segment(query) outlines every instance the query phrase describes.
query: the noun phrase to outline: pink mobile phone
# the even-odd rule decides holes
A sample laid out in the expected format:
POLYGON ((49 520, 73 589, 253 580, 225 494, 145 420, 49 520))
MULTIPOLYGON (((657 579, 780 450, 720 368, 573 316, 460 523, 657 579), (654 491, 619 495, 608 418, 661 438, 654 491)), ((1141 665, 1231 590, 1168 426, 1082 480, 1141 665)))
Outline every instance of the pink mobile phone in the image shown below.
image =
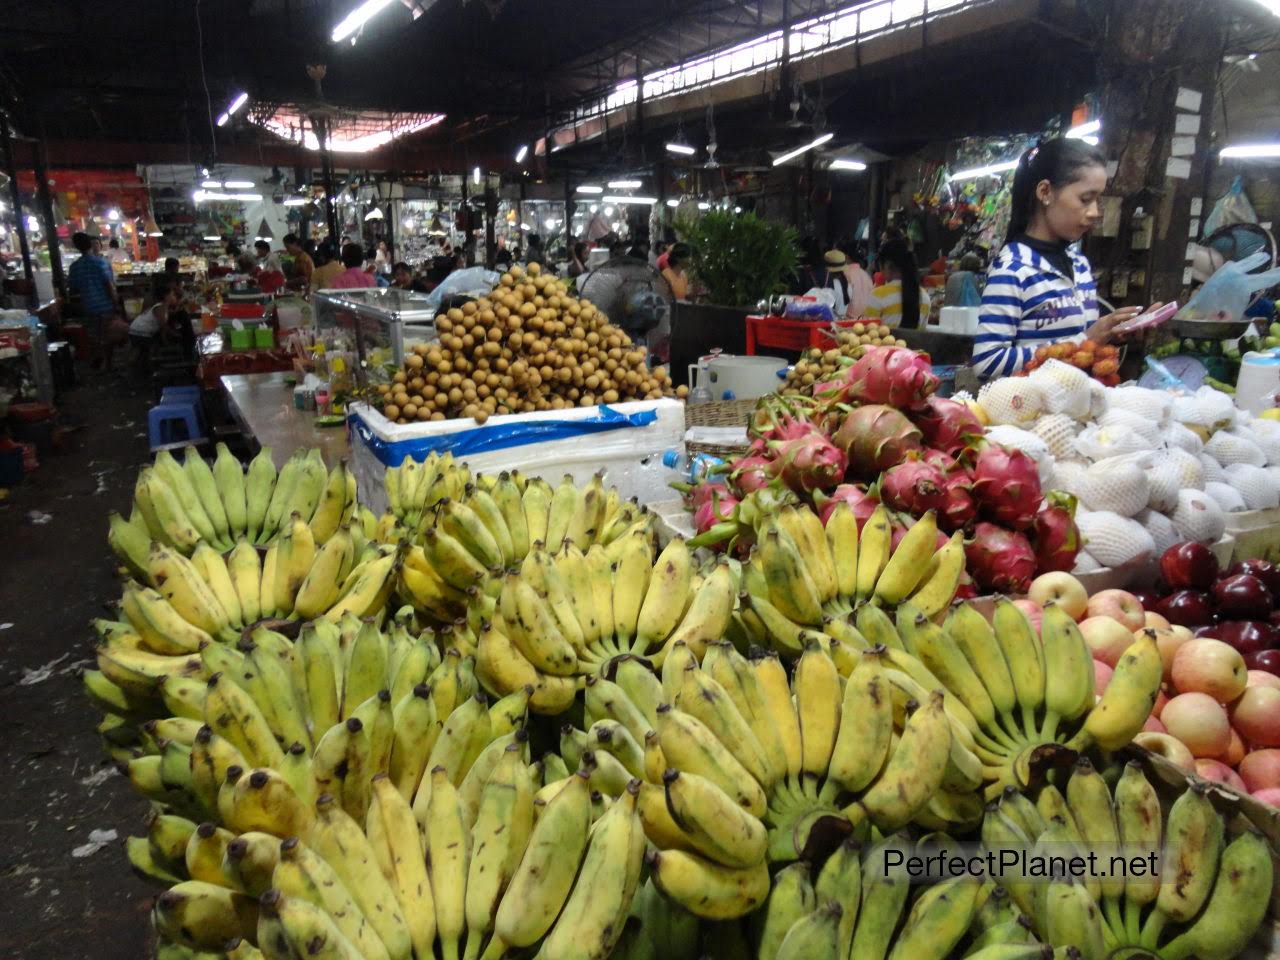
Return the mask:
POLYGON ((1169 320, 1178 312, 1179 304, 1174 301, 1163 305, 1154 310, 1150 310, 1139 315, 1112 328, 1112 333, 1125 333, 1153 328, 1169 320))

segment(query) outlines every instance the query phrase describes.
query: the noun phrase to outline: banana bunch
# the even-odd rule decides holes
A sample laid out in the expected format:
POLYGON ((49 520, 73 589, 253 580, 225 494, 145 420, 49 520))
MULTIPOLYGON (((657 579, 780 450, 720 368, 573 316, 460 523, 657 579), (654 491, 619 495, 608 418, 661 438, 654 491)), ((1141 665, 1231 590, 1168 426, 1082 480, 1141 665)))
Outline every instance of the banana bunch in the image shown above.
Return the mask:
MULTIPOLYGON (((399 526, 401 532, 416 532, 438 502, 445 499, 459 499, 473 479, 467 464, 456 462, 452 453, 440 454, 433 450, 423 461, 417 461, 407 455, 399 466, 387 467, 384 476, 384 488, 388 503, 388 509, 382 520, 384 530, 399 526)), ((516 479, 523 490, 523 480, 517 473, 516 479)))
POLYGON ((959 877, 913 888, 903 873, 886 874, 882 856, 891 846, 912 853, 910 839, 893 834, 864 850, 851 837, 838 847, 816 871, 810 863, 800 860, 779 871, 763 909, 751 917, 755 960, 941 960, 948 957, 970 957, 979 960, 1046 960, 1054 951, 1035 942, 1031 934, 1007 908, 1007 897, 975 877, 959 877))
MULTIPOLYGON (((622 501, 615 487, 605 491, 599 473, 583 488, 579 488, 568 474, 554 491, 543 479, 525 480, 517 474, 503 473, 494 478, 478 477, 476 483, 468 484, 460 497, 441 498, 421 526, 409 532, 422 543, 409 549, 407 571, 402 574, 402 596, 427 614, 442 620, 452 620, 481 594, 497 597, 503 571, 523 565, 535 546, 556 552, 567 542, 583 553, 598 544, 612 563, 623 555, 634 533, 652 542, 652 517, 634 502, 622 501)), ((405 532, 384 517, 379 526, 380 539, 397 539, 405 532)))
POLYGON ((757 530, 757 542, 742 573, 743 601, 736 620, 750 642, 771 645, 787 656, 798 656, 803 650, 805 631, 822 630, 848 632, 850 615, 866 606, 893 607, 907 601, 931 619, 949 608, 965 568, 964 542, 959 532, 938 549, 935 517, 932 511, 917 520, 893 549, 889 512, 880 505, 860 531, 850 508, 842 503, 832 512, 824 528, 817 515, 809 508, 788 506, 764 518, 757 530))
POLYGON ((1032 845, 1045 856, 1095 852, 1100 866, 1081 880, 1065 878, 1046 883, 1006 880, 1003 885, 1044 942, 1056 946, 1076 945, 1084 960, 1128 953, 1154 955, 1167 960, 1226 960, 1239 954, 1263 922, 1272 892, 1273 866, 1267 842, 1252 831, 1227 839, 1223 817, 1214 809, 1201 782, 1191 783, 1166 810, 1138 760, 1128 762, 1112 787, 1086 758, 1079 759, 1063 791, 1045 783, 1034 802, 1012 789, 990 808, 982 824, 982 839, 987 846, 1032 845), (1158 862, 1160 872, 1109 870, 1112 850, 1126 861, 1158 862))
POLYGON ((289 528, 290 518, 296 514, 311 526, 315 542, 322 546, 342 526, 351 523, 357 510, 355 477, 343 462, 326 471, 318 449, 296 451, 277 476, 269 448, 262 449, 246 470, 221 442, 212 468, 192 445, 187 447, 181 465, 168 450, 158 453, 153 464, 141 469, 135 485, 134 508, 128 521, 115 512, 110 516, 109 544, 132 576, 150 585, 148 559, 152 540, 190 557, 200 543, 220 552, 229 552, 241 539, 261 547, 289 528))
POLYGON ((735 601, 734 576, 727 561, 715 564, 703 575, 696 572, 690 550, 682 538, 673 539, 654 562, 648 530, 637 528, 626 534, 611 557, 610 547, 594 543, 584 552, 568 539, 554 555, 535 545, 521 565, 503 578, 493 617, 480 633, 476 669, 487 689, 501 696, 529 684, 534 687, 533 709, 540 713, 561 713, 572 703, 581 676, 594 674, 615 657, 631 654, 662 664, 677 646, 699 657, 728 630, 735 601))

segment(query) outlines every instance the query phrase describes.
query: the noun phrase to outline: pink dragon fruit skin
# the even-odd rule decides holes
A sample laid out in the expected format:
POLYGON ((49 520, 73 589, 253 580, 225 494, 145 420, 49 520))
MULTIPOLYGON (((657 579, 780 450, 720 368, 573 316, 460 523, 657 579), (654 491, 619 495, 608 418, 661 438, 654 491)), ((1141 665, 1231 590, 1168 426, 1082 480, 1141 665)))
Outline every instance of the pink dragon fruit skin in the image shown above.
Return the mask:
POLYGON ((833 439, 837 445, 848 453, 850 470, 855 477, 869 481, 874 480, 881 472, 902 462, 910 452, 920 449, 920 431, 899 411, 891 407, 880 405, 866 405, 850 411, 842 422, 833 439))
POLYGON ((913 420, 920 429, 926 444, 946 452, 954 456, 981 438, 984 432, 984 428, 969 408, 957 401, 931 396, 927 400, 923 408, 913 415, 913 420))
POLYGON ((808 423, 809 430, 804 434, 785 440, 772 442, 771 448, 778 466, 778 474, 786 485, 798 493, 809 493, 834 487, 843 479, 848 464, 846 454, 814 426, 808 423))
POLYGON ((700 534, 705 533, 717 524, 732 519, 735 509, 740 501, 725 490, 721 490, 705 498, 696 508, 693 515, 695 530, 700 534))
POLYGON ((983 514, 989 519, 1015 530, 1029 530, 1042 501, 1042 495, 1036 462, 1022 451, 1003 447, 997 444, 987 443, 978 451, 973 469, 973 494, 983 514))
POLYGON ((686 496, 689 508, 695 511, 718 495, 722 499, 731 495, 727 485, 721 482, 709 482, 704 480, 692 486, 686 496))
POLYGON ((1054 571, 1071 571, 1074 567, 1077 555, 1082 547, 1082 539, 1074 521, 1075 497, 1052 490, 1045 498, 1033 521, 1032 536, 1039 573, 1054 571))
POLYGON ((744 497, 773 483, 777 470, 775 462, 763 453, 753 453, 735 462, 734 469, 729 476, 729 484, 732 491, 739 497, 744 497))
POLYGON ((954 472, 961 469, 959 463, 953 456, 938 449, 926 447, 921 454, 921 460, 937 468, 945 475, 949 476, 954 472))
POLYGON ((821 521, 825 525, 839 502, 847 502, 852 509, 859 531, 872 514, 880 502, 876 495, 867 491, 863 486, 845 483, 836 487, 830 495, 816 494, 814 499, 821 521))
POLYGON ((879 486, 881 498, 891 509, 908 512, 914 516, 921 516, 929 510, 941 511, 947 501, 947 479, 940 470, 921 459, 909 458, 902 463, 888 469, 882 475, 879 486))
POLYGON ((977 504, 973 497, 970 478, 966 473, 958 472, 947 478, 945 503, 938 513, 938 524, 944 530, 951 532, 968 528, 977 517, 977 504))
POLYGON ((980 588, 1004 594, 1025 593, 1036 572, 1036 557, 1030 541, 1022 534, 991 523, 980 522, 975 527, 973 540, 965 546, 967 568, 980 588))
POLYGON ((880 346, 868 349, 860 359, 850 367, 846 374, 845 398, 863 403, 884 404, 904 409, 920 408, 938 388, 939 380, 934 373, 928 356, 907 348, 880 346))

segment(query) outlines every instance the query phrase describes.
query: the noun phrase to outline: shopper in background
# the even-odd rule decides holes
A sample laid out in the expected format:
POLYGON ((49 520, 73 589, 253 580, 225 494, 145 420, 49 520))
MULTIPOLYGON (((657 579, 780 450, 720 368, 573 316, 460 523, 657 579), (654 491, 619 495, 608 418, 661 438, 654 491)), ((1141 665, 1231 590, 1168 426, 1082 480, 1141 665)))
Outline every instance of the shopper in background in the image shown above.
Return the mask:
POLYGON ((545 259, 545 254, 542 239, 540 235, 535 233, 529 233, 527 240, 527 244, 525 254, 525 259, 526 263, 534 263, 543 264, 545 259))
POLYGON ((587 271, 586 263, 588 256, 588 247, 586 243, 581 241, 576 241, 571 245, 569 263, 567 269, 567 275, 571 278, 579 276, 587 271))
POLYGON ((656 270, 660 271, 666 268, 668 260, 668 255, 670 247, 669 243, 665 241, 658 241, 651 253, 651 264, 656 270))
POLYGON ((259 239, 255 241, 254 247, 259 268, 263 272, 282 272, 281 264, 278 255, 272 252, 269 241, 259 239))
POLYGON ((373 275, 364 268, 365 258, 363 247, 358 243, 349 243, 342 248, 342 263, 345 269, 331 280, 330 287, 336 289, 372 288, 377 286, 377 282, 373 275))
POLYGON ((848 284, 844 274, 847 263, 844 253, 838 249, 833 249, 824 254, 824 263, 826 274, 822 284, 823 288, 832 290, 834 294, 833 314, 837 319, 845 317, 849 299, 849 293, 848 284))
POLYGON ((393 266, 389 249, 386 241, 379 241, 374 252, 374 267, 375 273, 382 275, 388 275, 393 271, 393 266))
POLYGON ((416 279, 412 268, 408 263, 401 261, 394 264, 392 271, 392 278, 390 286, 397 289, 416 292, 428 292, 424 284, 416 279))
POLYGON ((944 306, 972 305, 966 302, 978 290, 978 274, 982 268, 981 258, 976 253, 969 251, 962 255, 957 269, 947 276, 944 294, 944 306))
POLYGON ((285 236, 283 241, 286 249, 293 259, 293 271, 288 283, 290 288, 300 290, 305 296, 310 290, 315 268, 314 260, 305 250, 300 239, 296 234, 290 233, 285 236))
POLYGON ((1103 154, 1081 139, 1053 138, 1037 144, 1022 155, 1013 181, 1009 230, 1006 241, 988 272, 973 351, 973 365, 981 377, 1007 376, 1021 369, 1039 347, 1087 338, 1103 344, 1112 339, 1112 327, 1143 312, 1143 307, 1123 307, 1104 317, 1098 317, 1096 286, 1088 260, 1073 247, 1101 218, 1100 198, 1108 182, 1103 154))
POLYGON ((864 316, 875 286, 872 279, 865 269, 865 255, 859 245, 852 241, 847 241, 841 247, 846 256, 845 278, 848 286, 848 304, 845 314, 846 318, 856 319, 864 316))
POLYGON ((930 306, 928 296, 920 285, 917 265, 914 256, 905 239, 891 239, 881 246, 878 257, 880 272, 884 279, 880 285, 875 287, 864 315, 888 327, 919 328, 921 316, 927 316, 930 306))
POLYGON ((328 240, 317 246, 316 259, 316 264, 311 277, 311 287, 313 291, 331 288, 333 279, 343 272, 344 266, 336 256, 333 246, 328 240))
POLYGON ((79 298, 79 309, 88 333, 91 366, 96 369, 102 366, 109 370, 111 366, 111 348, 107 340, 108 328, 114 317, 124 313, 114 282, 114 276, 110 263, 93 251, 94 240, 84 232, 76 232, 71 239, 80 256, 68 269, 68 282, 71 292, 79 298))
POLYGON ((813 288, 824 286, 825 274, 819 271, 818 265, 822 260, 816 240, 811 237, 806 237, 801 241, 796 276, 790 292, 794 294, 803 295, 813 288))
POLYGON ((135 378, 140 382, 145 382, 149 374, 152 350, 156 340, 167 340, 171 313, 177 309, 180 301, 180 286, 171 282, 161 286, 157 293, 157 299, 150 307, 139 314, 129 325, 128 338, 131 349, 131 365, 135 378))
POLYGON ((117 262, 123 263, 130 262, 131 259, 127 252, 121 248, 120 242, 117 238, 113 238, 109 241, 106 256, 107 261, 114 263, 117 262))
POLYGON ((667 267, 662 271, 662 275, 668 284, 676 301, 683 301, 688 300, 689 284, 686 267, 691 255, 691 251, 688 245, 682 242, 678 242, 672 246, 668 253, 667 267))

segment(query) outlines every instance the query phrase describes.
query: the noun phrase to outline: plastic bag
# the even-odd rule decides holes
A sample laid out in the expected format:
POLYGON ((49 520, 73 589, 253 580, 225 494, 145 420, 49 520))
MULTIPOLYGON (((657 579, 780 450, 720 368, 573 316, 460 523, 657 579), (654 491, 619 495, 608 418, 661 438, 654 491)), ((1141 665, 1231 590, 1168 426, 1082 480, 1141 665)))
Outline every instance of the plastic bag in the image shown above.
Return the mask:
POLYGON ((834 310, 835 304, 835 291, 829 288, 812 288, 802 297, 792 297, 787 300, 784 314, 787 319, 832 322, 836 319, 834 310))
POLYGON ((981 296, 979 293, 972 273, 968 273, 962 280, 957 306, 968 307, 974 307, 981 306, 981 296))
POLYGON ((445 296, 464 294, 478 296, 486 294, 497 284, 501 276, 498 272, 480 266, 456 270, 451 273, 434 289, 425 298, 430 309, 437 309, 445 296))
POLYGON ((1245 192, 1242 177, 1237 176, 1233 180, 1227 192, 1217 200, 1204 224, 1204 232, 1206 236, 1225 226, 1236 223, 1257 223, 1258 219, 1256 213, 1245 192))

